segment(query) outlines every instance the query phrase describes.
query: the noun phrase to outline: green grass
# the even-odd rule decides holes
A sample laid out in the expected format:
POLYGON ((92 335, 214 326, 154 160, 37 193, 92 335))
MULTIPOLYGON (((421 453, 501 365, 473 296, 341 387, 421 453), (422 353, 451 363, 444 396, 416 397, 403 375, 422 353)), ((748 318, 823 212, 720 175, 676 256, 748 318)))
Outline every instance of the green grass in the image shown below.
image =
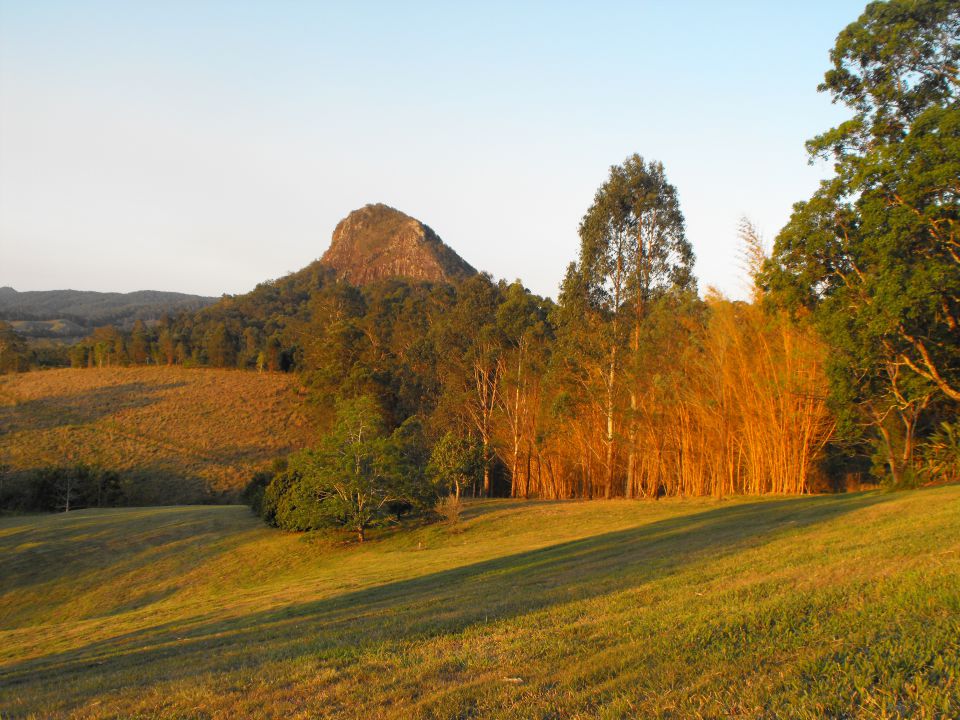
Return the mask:
POLYGON ((185 507, 83 511, 65 515, 0 519, 0 702, 3 717, 314 718, 493 718, 902 717, 953 718, 960 716, 960 486, 896 494, 869 493, 820 497, 642 502, 480 502, 469 505, 461 529, 427 526, 382 534, 363 546, 266 529, 242 507, 185 507))

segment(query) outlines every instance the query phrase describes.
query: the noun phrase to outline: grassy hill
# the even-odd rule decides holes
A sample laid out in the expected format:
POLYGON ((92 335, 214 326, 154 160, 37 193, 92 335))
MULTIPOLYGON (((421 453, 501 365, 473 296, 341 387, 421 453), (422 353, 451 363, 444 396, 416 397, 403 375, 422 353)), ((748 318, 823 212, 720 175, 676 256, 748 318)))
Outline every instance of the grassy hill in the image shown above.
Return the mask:
POLYGON ((462 527, 426 526, 383 534, 363 546, 267 529, 243 507, 219 506, 79 511, 55 516, 0 518, 0 706, 3 717, 298 718, 455 718, 960 717, 960 486, 905 493, 762 499, 578 502, 493 501, 470 504, 462 527))
POLYGON ((195 502, 210 495, 234 496, 249 480, 251 473, 279 456, 316 440, 316 431, 303 412, 303 405, 294 376, 211 369, 139 367, 106 369, 56 370, 0 376, 0 462, 21 475, 41 466, 83 462, 122 472, 132 485, 131 497, 145 504, 157 502, 195 502))

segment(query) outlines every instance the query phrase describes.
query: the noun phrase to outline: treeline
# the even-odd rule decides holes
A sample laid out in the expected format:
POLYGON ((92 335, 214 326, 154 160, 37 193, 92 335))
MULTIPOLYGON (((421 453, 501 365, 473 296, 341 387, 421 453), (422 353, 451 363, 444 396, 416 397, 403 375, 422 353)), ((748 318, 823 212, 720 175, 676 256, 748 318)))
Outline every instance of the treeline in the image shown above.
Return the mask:
POLYGON ((0 510, 19 512, 46 512, 78 510, 86 508, 117 507, 127 504, 129 489, 119 473, 83 464, 41 467, 29 472, 13 472, 0 465, 0 510))
POLYGON ((74 350, 77 366, 156 362, 299 372, 317 407, 332 419, 337 405, 355 398, 375 397, 383 423, 392 431, 415 418, 432 458, 447 452, 449 487, 468 493, 554 498, 809 492, 879 478, 900 485, 960 477, 956 411, 960 396, 960 210, 960 110, 957 103, 956 34, 960 13, 954 3, 897 1, 870 4, 862 17, 839 36, 823 88, 852 110, 853 119, 809 142, 812 155, 834 157, 836 171, 807 202, 799 203, 768 257, 749 223, 740 229, 755 293, 750 302, 732 302, 709 292, 701 300, 692 273, 693 257, 677 195, 661 164, 633 155, 612 169, 580 223, 580 256, 569 267, 556 303, 532 294, 521 285, 479 275, 455 285, 389 281, 360 288, 341 282, 319 264, 202 311, 125 333, 104 328, 74 350))
POLYGON ((23 372, 29 370, 35 363, 35 358, 24 338, 17 333, 10 324, 0 320, 0 374, 23 372))
POLYGON ((138 320, 128 332, 110 324, 96 328, 90 336, 69 349, 70 364, 74 367, 104 367, 147 364, 249 369, 264 371, 289 371, 299 368, 299 344, 287 329, 289 325, 305 318, 311 296, 334 279, 330 270, 316 263, 279 280, 262 283, 253 292, 237 297, 224 296, 217 304, 197 312, 184 312, 174 316, 164 316, 154 324, 138 320))
MULTIPOLYGON (((332 418, 337 404, 356 397, 375 397, 386 424, 395 429, 412 417, 422 422, 427 454, 444 437, 478 460, 465 464, 458 483, 465 494, 550 498, 722 494, 742 492, 805 492, 826 483, 817 459, 833 427, 827 408, 823 350, 812 331, 786 318, 766 314, 758 305, 697 296, 689 270, 693 259, 675 215, 679 252, 656 247, 657 228, 646 234, 628 216, 619 260, 586 255, 569 270, 558 304, 530 293, 519 283, 496 282, 482 274, 454 286, 396 280, 358 288, 321 273, 311 274, 311 289, 292 293, 283 279, 258 291, 267 297, 300 295, 301 301, 271 317, 271 302, 260 303, 257 313, 231 317, 231 307, 217 308, 129 334, 111 330, 91 339, 85 350, 106 365, 142 361, 177 362, 177 356, 157 355, 168 338, 178 338, 188 362, 211 364, 207 339, 231 339, 230 358, 244 358, 245 368, 265 350, 254 345, 246 352, 237 337, 263 337, 271 327, 276 356, 287 360, 265 368, 299 372, 321 414, 332 418), (601 269, 620 262, 623 288, 613 291, 601 269), (627 264, 663 256, 649 267, 627 264), (641 277, 649 278, 645 288, 634 284, 641 277), (195 355, 191 338, 202 340, 195 355)), ((671 194, 660 166, 631 157, 633 183, 658 182, 671 194)), ((584 244, 592 253, 617 251, 593 238, 584 244)), ((236 301, 249 308, 251 296, 236 301)))

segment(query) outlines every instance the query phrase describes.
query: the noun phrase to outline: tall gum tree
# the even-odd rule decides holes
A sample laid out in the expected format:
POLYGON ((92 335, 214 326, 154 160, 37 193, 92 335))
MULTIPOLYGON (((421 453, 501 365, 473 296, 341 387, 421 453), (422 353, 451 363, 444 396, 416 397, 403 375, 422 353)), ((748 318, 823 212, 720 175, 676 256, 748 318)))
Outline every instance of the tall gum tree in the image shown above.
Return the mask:
POLYGON ((829 371, 834 403, 848 425, 870 425, 882 442, 893 479, 898 484, 914 463, 914 436, 921 416, 930 403, 954 405, 960 400, 960 155, 960 105, 958 99, 960 48, 960 6, 953 0, 893 0, 869 4, 860 18, 841 32, 831 53, 832 66, 819 88, 850 109, 851 118, 807 142, 811 158, 832 158, 835 171, 808 201, 796 203, 791 219, 779 235, 762 281, 777 299, 794 308, 807 307, 832 349, 829 371))
POLYGON ((633 154, 620 165, 612 166, 607 180, 601 185, 580 225, 581 248, 579 262, 571 271, 581 276, 576 280, 568 279, 565 288, 577 288, 585 295, 581 300, 590 311, 581 321, 591 316, 601 324, 594 338, 604 346, 602 385, 605 428, 604 443, 605 496, 622 493, 632 496, 638 485, 636 476, 634 416, 639 412, 644 379, 636 371, 643 348, 643 326, 651 303, 668 292, 695 292, 692 270, 694 254, 685 234, 684 222, 675 187, 668 182, 662 164, 633 154), (625 424, 628 433, 626 478, 617 477, 618 437, 625 424), (624 414, 617 406, 622 383, 629 400, 629 410, 624 414))

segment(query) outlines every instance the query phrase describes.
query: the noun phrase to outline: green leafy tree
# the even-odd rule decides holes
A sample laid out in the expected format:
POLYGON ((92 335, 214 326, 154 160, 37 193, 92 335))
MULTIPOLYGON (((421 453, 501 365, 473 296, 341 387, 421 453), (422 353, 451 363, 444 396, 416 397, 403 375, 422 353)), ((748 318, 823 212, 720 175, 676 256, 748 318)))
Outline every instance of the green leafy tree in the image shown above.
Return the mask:
POLYGON ((330 526, 351 529, 362 543, 369 528, 393 521, 403 509, 419 511, 431 507, 435 496, 425 478, 426 455, 422 436, 415 421, 405 423, 391 434, 386 431, 379 407, 371 397, 362 397, 338 403, 335 426, 316 449, 301 452, 290 457, 286 471, 273 480, 264 493, 263 505, 275 518, 277 525, 285 529, 304 530, 330 526))
POLYGON ((780 233, 762 281, 782 303, 809 310, 832 348, 830 375, 834 402, 847 429, 866 424, 875 430, 882 443, 893 481, 900 484, 911 472, 915 457, 915 435, 929 406, 960 401, 960 139, 960 106, 957 99, 960 52, 960 5, 942 0, 896 0, 869 4, 861 17, 841 32, 831 53, 832 66, 820 88, 851 109, 853 117, 808 142, 811 157, 833 158, 835 171, 808 201, 797 203, 788 225, 780 233))
POLYGON ((458 500, 465 488, 473 487, 483 478, 483 445, 468 437, 461 437, 448 430, 433 447, 428 468, 428 474, 443 492, 452 492, 458 500))
POLYGON ((634 153, 621 164, 611 167, 608 179, 601 185, 580 225, 581 248, 578 264, 570 269, 564 284, 562 302, 578 309, 565 317, 576 324, 589 323, 592 327, 584 332, 573 332, 596 349, 586 349, 585 355, 603 356, 602 364, 589 374, 600 380, 604 421, 605 469, 606 473, 605 492, 608 497, 615 491, 618 433, 623 421, 620 400, 624 388, 628 393, 631 413, 637 410, 636 374, 624 385, 624 371, 635 364, 635 357, 639 353, 642 328, 650 303, 669 291, 694 291, 692 247, 686 239, 684 223, 675 187, 668 182, 661 162, 649 162, 634 153), (629 348, 631 356, 623 357, 629 348))

